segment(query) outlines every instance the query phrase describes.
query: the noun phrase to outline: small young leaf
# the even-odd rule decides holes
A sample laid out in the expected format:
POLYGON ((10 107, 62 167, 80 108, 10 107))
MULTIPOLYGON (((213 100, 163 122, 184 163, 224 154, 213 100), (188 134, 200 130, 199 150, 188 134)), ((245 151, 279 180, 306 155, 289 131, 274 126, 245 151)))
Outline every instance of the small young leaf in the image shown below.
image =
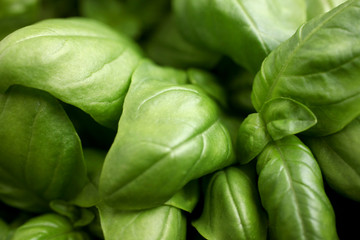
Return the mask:
POLYGON ((247 117, 241 124, 239 128, 238 133, 236 145, 236 149, 238 161, 242 164, 246 164, 256 157, 272 139, 267 132, 266 126, 259 113, 255 113, 247 116, 247 117))
POLYGON ((294 100, 287 98, 274 98, 264 104, 260 112, 260 115, 266 124, 266 128, 273 140, 278 140, 284 137, 302 132, 310 128, 315 125, 317 121, 315 116, 308 107, 294 100))

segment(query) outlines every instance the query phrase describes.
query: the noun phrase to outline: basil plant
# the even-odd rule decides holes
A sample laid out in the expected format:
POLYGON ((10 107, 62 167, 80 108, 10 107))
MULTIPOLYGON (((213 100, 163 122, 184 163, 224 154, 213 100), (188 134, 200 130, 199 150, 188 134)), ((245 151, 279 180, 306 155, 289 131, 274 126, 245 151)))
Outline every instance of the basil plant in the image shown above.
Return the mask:
POLYGON ((53 239, 84 240, 93 239, 118 240, 153 239, 174 240, 197 239, 244 239, 248 240, 275 239, 343 239, 345 235, 333 196, 358 205, 360 199, 360 24, 360 0, 293 0, 284 2, 276 0, 236 1, 201 0, 106 1, 84 0, 65 2, 62 8, 57 1, 19 1, 18 6, 11 1, 0 1, 0 20, 10 18, 15 23, 0 42, 0 239, 27 240, 53 239), (21 14, 32 17, 24 21, 16 20, 21 14))

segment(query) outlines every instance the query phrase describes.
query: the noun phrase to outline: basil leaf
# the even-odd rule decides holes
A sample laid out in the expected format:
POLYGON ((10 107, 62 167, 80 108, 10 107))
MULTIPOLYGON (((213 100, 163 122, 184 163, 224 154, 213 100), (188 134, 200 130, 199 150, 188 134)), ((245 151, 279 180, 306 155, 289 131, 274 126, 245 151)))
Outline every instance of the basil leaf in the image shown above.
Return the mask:
POLYGON ((307 19, 310 19, 326 12, 346 1, 347 0, 306 0, 307 8, 307 19))
POLYGON ((184 77, 180 79, 178 70, 160 68, 148 62, 144 62, 137 69, 132 79, 132 83, 125 101, 123 114, 120 120, 118 131, 115 140, 106 157, 100 179, 100 191, 106 202, 111 207, 124 210, 149 208, 161 205, 190 181, 229 165, 234 162, 231 138, 227 130, 220 120, 220 113, 216 104, 200 89, 195 86, 185 84, 186 75, 180 75, 184 77))
POLYGON ((356 201, 360 201, 360 122, 360 118, 358 117, 342 130, 334 134, 323 137, 306 138, 305 140, 308 145, 314 154, 318 162, 326 180, 331 187, 343 195, 356 201))
POLYGON ((191 213, 195 207, 198 202, 200 197, 199 186, 199 182, 197 179, 190 182, 186 185, 171 198, 163 204, 165 205, 172 206, 188 212, 191 213))
POLYGON ((47 210, 49 201, 55 199, 71 199, 85 184, 86 174, 80 141, 71 122, 59 103, 50 95, 42 91, 15 86, 0 96, 0 125, 5 127, 0 128, 0 138, 3 142, 0 146, 0 199, 11 206, 30 211, 42 211, 47 210))
POLYGON ((148 56, 156 62, 161 65, 169 66, 186 69, 187 68, 192 68, 196 67, 209 69, 213 68, 220 58, 220 54, 205 50, 188 42, 181 34, 175 21, 172 15, 163 20, 163 21, 158 27, 150 36, 144 47, 148 56))
POLYGON ((231 57, 237 63, 253 73, 256 73, 260 68, 261 63, 268 54, 283 41, 290 37, 302 23, 306 21, 306 3, 302 0, 285 1, 273 0, 248 1, 240 0, 234 1, 188 0, 175 0, 173 6, 178 24, 182 33, 188 40, 201 47, 204 46, 214 51, 219 52, 231 57))
POLYGON ((87 148, 83 150, 84 154, 84 157, 87 169, 88 180, 86 184, 83 189, 79 192, 77 196, 69 201, 73 204, 82 207, 90 207, 94 206, 101 201, 101 197, 99 193, 99 189, 98 188, 100 175, 104 160, 106 155, 106 151, 101 150, 97 149, 91 149, 87 148))
POLYGON ((9 236, 10 228, 6 222, 0 218, 0 240, 7 240, 8 234, 9 236))
POLYGON ((90 238, 84 233, 75 229, 66 218, 59 215, 53 214, 45 214, 31 219, 17 229, 14 234, 12 240, 25 240, 23 239, 32 240, 43 240, 47 239, 60 240, 89 240, 90 238))
POLYGON ((159 239, 166 240, 186 240, 186 220, 185 216, 180 209, 169 206, 162 206, 155 208, 138 211, 122 211, 113 209, 103 204, 98 206, 100 214, 101 224, 104 234, 105 239, 110 240, 124 239, 129 240, 135 240, 142 239, 155 240, 159 239))
POLYGON ((68 19, 49 19, 21 29, 10 35, 0 43, 0 76, 2 80, 0 84, 0 92, 4 92, 11 85, 18 84, 47 91, 64 102, 76 106, 89 114, 97 121, 106 126, 115 127, 121 114, 123 101, 130 83, 130 78, 141 57, 138 48, 125 37, 118 34, 104 25, 89 19, 75 18, 68 19))
POLYGON ((267 144, 272 141, 271 137, 268 133, 264 122, 259 113, 254 113, 249 115, 245 119, 241 124, 238 131, 238 135, 236 145, 237 156, 238 160, 241 164, 245 164, 249 162, 262 152, 262 151, 267 144))
POLYGON ((266 128, 272 139, 277 140, 287 136, 299 133, 308 129, 316 124, 317 120, 314 114, 304 105, 294 100, 287 98, 274 98, 264 104, 260 112, 260 115, 263 119, 266 125, 266 128))
POLYGON ((352 23, 357 21, 360 14, 360 2, 350 0, 319 17, 315 18, 301 26, 293 37, 282 44, 265 59, 260 72, 256 76, 253 86, 252 101, 257 111, 261 110, 266 101, 279 97, 285 97, 293 99, 307 106, 315 115, 318 121, 315 126, 306 131, 310 135, 326 135, 337 132, 348 124, 360 114, 360 66, 360 25, 352 23))
POLYGON ((211 178, 206 191, 204 207, 200 218, 196 220, 192 223, 202 236, 208 239, 258 239, 266 239, 267 233, 267 223, 265 213, 261 206, 257 190, 256 183, 247 169, 243 167, 230 167, 213 174, 211 178))
POLYGON ((295 136, 289 136, 267 145, 263 152, 259 155, 257 165, 257 171, 259 175, 258 186, 262 203, 268 214, 270 235, 271 239, 338 239, 336 231, 334 211, 325 193, 320 169, 316 161, 308 148, 295 136))

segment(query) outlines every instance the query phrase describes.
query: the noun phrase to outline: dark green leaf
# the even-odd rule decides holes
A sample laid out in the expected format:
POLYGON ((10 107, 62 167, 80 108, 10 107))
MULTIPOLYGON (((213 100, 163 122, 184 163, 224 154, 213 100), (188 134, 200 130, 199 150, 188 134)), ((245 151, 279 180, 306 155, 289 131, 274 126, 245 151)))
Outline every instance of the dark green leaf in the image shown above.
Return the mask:
POLYGON ((307 106, 315 115, 318 121, 315 126, 307 130, 307 134, 326 135, 336 132, 344 127, 360 114, 360 24, 353 24, 359 20, 360 10, 360 1, 350 0, 325 14, 306 23, 298 29, 295 35, 281 45, 266 58, 254 81, 252 97, 252 101, 257 111, 261 110, 266 101, 279 97, 285 97, 293 99, 307 106))
POLYGON ((277 240, 300 239, 307 239, 330 240, 337 239, 334 211, 325 193, 320 169, 316 161, 308 148, 295 136, 290 136, 268 144, 264 151, 258 156, 257 169, 259 175, 258 186, 262 203, 268 214, 269 220, 270 237, 277 240))

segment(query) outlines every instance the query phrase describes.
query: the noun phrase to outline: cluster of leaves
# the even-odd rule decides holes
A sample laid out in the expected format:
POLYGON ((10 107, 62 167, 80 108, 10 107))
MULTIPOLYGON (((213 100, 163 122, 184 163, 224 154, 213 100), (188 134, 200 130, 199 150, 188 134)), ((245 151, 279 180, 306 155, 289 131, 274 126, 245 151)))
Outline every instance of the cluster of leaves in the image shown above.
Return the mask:
POLYGON ((0 240, 64 239, 73 240, 98 239, 299 239, 336 239, 345 237, 338 226, 343 220, 339 205, 348 204, 356 214, 360 197, 360 24, 360 0, 277 0, 235 1, 213 0, 96 0, 62 1, 30 0, 16 1, 0 0, 0 140, 0 198, 1 202, 0 240))

